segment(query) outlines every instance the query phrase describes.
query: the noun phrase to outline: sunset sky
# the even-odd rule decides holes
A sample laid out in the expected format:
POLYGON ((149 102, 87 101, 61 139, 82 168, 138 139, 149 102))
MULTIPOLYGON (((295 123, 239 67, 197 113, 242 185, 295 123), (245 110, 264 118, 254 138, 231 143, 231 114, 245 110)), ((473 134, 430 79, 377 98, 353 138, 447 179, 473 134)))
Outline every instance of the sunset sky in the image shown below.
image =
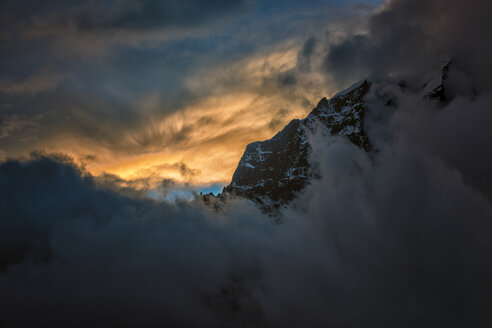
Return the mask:
POLYGON ((364 34, 365 20, 383 2, 379 0, 369 1, 267 1, 260 0, 165 2, 149 0, 141 1, 61 1, 37 2, 17 0, 1 2, 0 103, 0 159, 25 156, 33 152, 68 154, 94 175, 108 173, 151 186, 164 178, 201 188, 213 185, 218 189, 229 182, 246 145, 251 142, 270 138, 292 119, 304 117, 322 96, 330 96, 354 81, 334 80, 328 71, 320 69, 324 56, 316 56, 320 42, 334 44, 348 34, 356 32, 364 34))

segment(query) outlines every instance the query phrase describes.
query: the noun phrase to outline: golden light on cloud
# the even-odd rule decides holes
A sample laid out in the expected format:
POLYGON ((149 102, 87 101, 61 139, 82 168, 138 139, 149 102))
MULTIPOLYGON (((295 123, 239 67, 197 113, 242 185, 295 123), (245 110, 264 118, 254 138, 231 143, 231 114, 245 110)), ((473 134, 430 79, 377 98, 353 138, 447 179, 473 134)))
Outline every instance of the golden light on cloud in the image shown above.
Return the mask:
POLYGON ((171 179, 179 182, 197 185, 205 185, 215 183, 228 184, 247 144, 255 141, 269 139, 293 118, 303 118, 311 109, 314 103, 325 90, 320 90, 320 84, 307 86, 297 85, 291 88, 279 84, 278 77, 296 68, 298 48, 289 42, 271 52, 263 54, 256 54, 246 59, 216 68, 204 69, 187 80, 188 89, 198 92, 206 89, 207 94, 181 110, 162 116, 155 114, 161 105, 157 96, 150 95, 141 101, 142 112, 150 114, 146 124, 130 131, 122 131, 120 143, 132 149, 141 149, 141 151, 126 152, 95 144, 84 144, 80 141, 65 140, 65 146, 58 146, 57 150, 64 149, 77 160, 85 164, 86 169, 95 175, 106 173, 114 174, 124 179, 145 179, 158 183, 163 179, 171 179), (79 154, 95 154, 88 157, 79 154))

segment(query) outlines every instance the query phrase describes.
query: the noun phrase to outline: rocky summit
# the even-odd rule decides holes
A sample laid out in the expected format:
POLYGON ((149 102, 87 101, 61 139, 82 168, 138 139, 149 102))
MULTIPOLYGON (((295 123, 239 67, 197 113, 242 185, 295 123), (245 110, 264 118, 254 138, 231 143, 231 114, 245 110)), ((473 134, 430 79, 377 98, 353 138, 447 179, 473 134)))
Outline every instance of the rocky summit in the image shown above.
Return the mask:
MULTIPOLYGON (((252 143, 247 146, 229 185, 224 188, 221 197, 227 195, 244 197, 256 202, 265 212, 271 212, 285 206, 295 198, 296 194, 306 186, 312 178, 317 176, 316 170, 310 162, 309 158, 311 151, 308 135, 321 127, 324 129, 323 133, 345 137, 359 147, 367 151, 371 150, 371 144, 364 130, 364 116, 367 109, 363 100, 370 88, 371 84, 368 80, 363 80, 329 99, 323 98, 307 117, 301 120, 296 119, 291 121, 284 129, 268 140, 252 143)), ((205 201, 211 201, 205 197, 205 201)))

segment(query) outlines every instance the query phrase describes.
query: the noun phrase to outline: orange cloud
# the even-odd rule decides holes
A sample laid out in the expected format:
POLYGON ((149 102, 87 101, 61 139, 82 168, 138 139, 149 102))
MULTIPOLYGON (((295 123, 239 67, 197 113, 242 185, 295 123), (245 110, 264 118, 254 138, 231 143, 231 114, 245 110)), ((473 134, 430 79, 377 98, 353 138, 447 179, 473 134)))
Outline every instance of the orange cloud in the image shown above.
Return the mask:
POLYGON ((46 141, 42 146, 45 150, 68 153, 95 175, 110 173, 125 179, 147 179, 157 184, 163 179, 172 179, 178 182, 200 185, 215 183, 228 184, 247 144, 256 141, 270 138, 293 118, 302 118, 309 112, 316 101, 328 92, 322 78, 310 76, 306 81, 310 81, 309 85, 297 84, 292 86, 280 84, 279 77, 283 74, 302 74, 295 71, 299 47, 293 42, 288 42, 268 52, 260 53, 239 61, 212 68, 205 68, 188 78, 187 84, 192 93, 206 94, 193 103, 171 114, 159 116, 161 105, 160 98, 154 94, 149 94, 139 102, 139 110, 148 117, 147 123, 124 131, 116 131, 118 148, 96 139, 77 139, 71 136, 57 136, 57 140, 46 141))

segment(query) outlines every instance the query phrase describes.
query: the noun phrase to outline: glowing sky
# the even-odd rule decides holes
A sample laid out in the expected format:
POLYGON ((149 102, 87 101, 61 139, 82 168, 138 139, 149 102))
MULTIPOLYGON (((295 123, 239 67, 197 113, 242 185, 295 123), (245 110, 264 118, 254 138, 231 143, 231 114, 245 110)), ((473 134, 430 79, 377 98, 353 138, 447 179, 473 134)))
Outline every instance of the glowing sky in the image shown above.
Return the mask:
POLYGON ((345 33, 364 28, 364 18, 380 5, 381 1, 186 1, 182 2, 145 0, 135 1, 51 1, 46 3, 16 0, 1 2, 0 149, 0 158, 23 156, 35 151, 64 153, 71 156, 95 175, 110 173, 129 180, 144 179, 148 183, 156 183, 164 179, 199 186, 228 183, 246 145, 251 142, 270 138, 292 119, 304 117, 321 97, 335 93, 341 87, 315 64, 316 42, 334 42, 345 33))

